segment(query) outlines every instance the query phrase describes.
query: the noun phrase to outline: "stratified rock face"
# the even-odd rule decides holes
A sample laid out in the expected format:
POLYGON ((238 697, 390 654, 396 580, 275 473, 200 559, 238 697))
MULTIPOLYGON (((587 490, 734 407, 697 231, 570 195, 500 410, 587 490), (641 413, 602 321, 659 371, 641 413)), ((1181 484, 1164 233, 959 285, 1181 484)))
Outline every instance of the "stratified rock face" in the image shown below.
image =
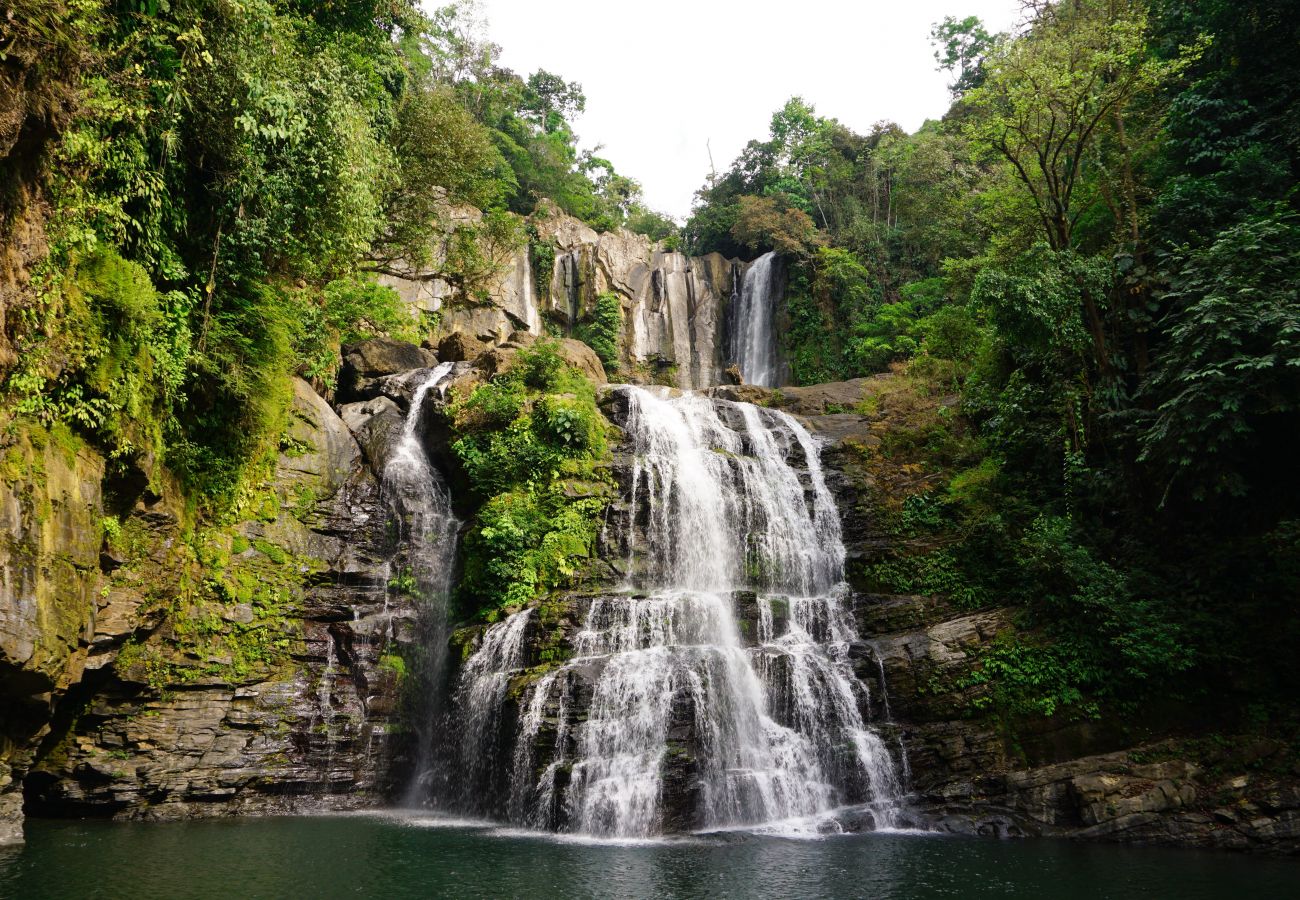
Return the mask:
MULTIPOLYGON (((442 331, 464 334, 475 342, 500 345, 518 330, 537 335, 556 330, 569 334, 594 310, 598 295, 612 293, 618 297, 623 311, 623 331, 619 340, 618 381, 665 384, 690 390, 722 383, 728 363, 727 313, 749 264, 726 259, 717 253, 695 258, 662 249, 646 237, 623 230, 600 234, 551 205, 544 205, 530 220, 535 233, 534 244, 547 247, 546 262, 537 263, 528 244, 503 256, 497 276, 487 290, 488 301, 458 298, 449 283, 423 274, 409 279, 384 277, 408 303, 429 311, 440 310, 442 331)), ((474 211, 458 210, 460 217, 474 219, 474 211)), ((468 353, 458 352, 458 358, 472 358, 468 353)))
POLYGON ((36 429, 21 433, 4 451, 0 477, 0 843, 21 838, 21 779, 49 725, 53 709, 85 670, 92 643, 105 637, 96 622, 97 605, 112 606, 112 597, 97 597, 100 574, 103 460, 64 434, 60 438, 36 429))
MULTIPOLYGON (((6 582, 5 660, 25 671, 31 723, 49 723, 23 737, 25 750, 12 760, 22 766, 28 813, 157 819, 377 803, 392 790, 404 650, 417 642, 415 602, 389 585, 402 561, 375 478, 346 423, 305 382, 296 381, 291 426, 269 492, 252 519, 231 530, 210 529, 191 538, 181 533, 181 508, 169 499, 144 493, 124 518, 122 552, 106 547, 101 574, 99 462, 77 458, 77 469, 52 458, 48 492, 59 499, 48 532, 44 566, 68 572, 67 580, 9 578, 6 582), (195 578, 219 586, 198 591, 195 578), (51 720, 51 698, 60 700, 51 720)), ((382 396, 352 407, 376 406, 367 416, 345 407, 374 444, 383 441, 383 421, 400 429, 402 416, 393 400, 382 396)), ((18 710, 18 679, 4 679, 4 702, 18 710)), ((6 533, 35 541, 20 526, 6 533)), ((13 514, 18 501, 7 495, 6 514, 13 514)), ((15 729, 19 720, 6 714, 5 725, 15 729)))

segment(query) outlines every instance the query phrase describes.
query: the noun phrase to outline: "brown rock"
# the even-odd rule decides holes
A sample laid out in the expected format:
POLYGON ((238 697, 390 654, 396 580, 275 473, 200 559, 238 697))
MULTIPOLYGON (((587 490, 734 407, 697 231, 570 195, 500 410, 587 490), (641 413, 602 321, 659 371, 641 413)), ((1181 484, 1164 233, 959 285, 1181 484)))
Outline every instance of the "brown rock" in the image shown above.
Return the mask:
MULTIPOLYGON (((604 384, 608 381, 603 365, 593 350, 583 342, 566 338, 551 342, 560 357, 597 385, 604 384)), ((517 332, 507 343, 482 353, 473 364, 488 377, 507 371, 513 364, 516 356, 520 350, 537 343, 537 339, 526 333, 517 332), (514 338, 521 335, 527 343, 516 343, 514 338)))
POLYGON ((488 349, 489 345, 465 332, 458 331, 449 334, 440 341, 437 348, 438 359, 445 362, 456 362, 473 360, 488 349))

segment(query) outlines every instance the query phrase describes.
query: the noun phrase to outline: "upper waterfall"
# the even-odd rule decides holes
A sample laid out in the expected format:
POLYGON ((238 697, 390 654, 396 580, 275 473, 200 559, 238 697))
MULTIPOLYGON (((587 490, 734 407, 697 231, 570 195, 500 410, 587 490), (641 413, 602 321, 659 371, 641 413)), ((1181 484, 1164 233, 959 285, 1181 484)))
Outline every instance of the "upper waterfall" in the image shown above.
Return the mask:
POLYGON ((731 358, 738 365, 744 383, 768 387, 778 386, 780 378, 776 331, 775 327, 777 292, 775 265, 776 253, 770 252, 753 261, 745 272, 736 307, 731 318, 732 328, 729 344, 731 358))

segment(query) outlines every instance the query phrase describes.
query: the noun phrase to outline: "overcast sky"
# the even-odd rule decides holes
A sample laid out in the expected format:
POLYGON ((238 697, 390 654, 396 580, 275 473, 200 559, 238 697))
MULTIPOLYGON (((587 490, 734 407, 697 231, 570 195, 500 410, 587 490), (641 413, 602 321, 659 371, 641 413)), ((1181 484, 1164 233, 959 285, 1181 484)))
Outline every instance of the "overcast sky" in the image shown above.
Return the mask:
POLYGON ((1005 30, 1017 21, 1021 0, 641 0, 481 0, 490 38, 503 47, 501 63, 523 75, 541 67, 583 85, 588 104, 576 127, 585 148, 600 144, 618 171, 642 182, 648 205, 682 220, 689 214, 693 195, 709 172, 709 147, 718 171, 726 169, 749 139, 766 137, 771 114, 793 95, 803 95, 821 115, 834 117, 861 133, 880 120, 892 120, 912 132, 928 118, 940 117, 948 106, 947 73, 937 72, 928 35, 933 24, 948 16, 979 15, 991 30, 1005 30))

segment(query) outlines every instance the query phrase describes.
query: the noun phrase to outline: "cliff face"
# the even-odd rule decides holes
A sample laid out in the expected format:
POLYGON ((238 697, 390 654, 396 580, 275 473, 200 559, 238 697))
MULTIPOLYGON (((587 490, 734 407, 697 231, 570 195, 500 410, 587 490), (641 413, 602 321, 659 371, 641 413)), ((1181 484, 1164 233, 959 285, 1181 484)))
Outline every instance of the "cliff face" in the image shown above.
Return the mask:
MULTIPOLYGON (((484 297, 471 301, 460 295, 452 284, 432 272, 411 273, 409 278, 386 276, 381 279, 396 289, 407 302, 429 312, 438 311, 442 333, 463 333, 490 344, 503 343, 514 331, 568 333, 595 308, 596 297, 609 292, 618 296, 623 315, 618 378, 623 381, 662 383, 690 390, 720 384, 726 364, 726 312, 734 292, 738 290, 748 263, 719 256, 690 257, 663 249, 644 236, 625 231, 599 233, 547 203, 529 220, 533 234, 529 243, 499 254, 497 271, 485 288, 484 297)), ((477 211, 457 210, 461 221, 477 221, 477 211)))
POLYGON ((21 809, 21 779, 60 699, 81 679, 96 640, 103 635, 97 623, 104 460, 76 443, 68 434, 33 430, 22 435, 4 451, 0 497, 0 832, 0 840, 15 838, 21 809))
POLYGON ((352 805, 389 794, 402 681, 401 648, 413 642, 418 625, 415 602, 388 585, 400 555, 386 524, 378 483, 352 434, 330 406, 299 380, 289 431, 277 464, 245 521, 228 527, 195 528, 172 490, 157 492, 103 479, 104 461, 91 451, 26 440, 9 449, 0 509, 6 524, 0 604, 0 656, 4 733, 0 812, 9 838, 17 837, 22 806, 37 814, 162 818, 352 805))

